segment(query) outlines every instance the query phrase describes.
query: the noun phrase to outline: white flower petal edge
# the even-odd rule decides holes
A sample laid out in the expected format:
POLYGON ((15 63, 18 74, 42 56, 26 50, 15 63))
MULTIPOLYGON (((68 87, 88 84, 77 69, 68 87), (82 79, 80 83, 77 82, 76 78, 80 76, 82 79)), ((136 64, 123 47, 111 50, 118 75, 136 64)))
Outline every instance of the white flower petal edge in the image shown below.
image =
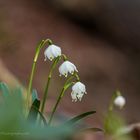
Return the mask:
POLYGON ((85 85, 84 84, 80 82, 76 82, 72 87, 71 98, 72 96, 72 102, 76 102, 77 100, 81 101, 85 93, 86 94, 87 94, 85 85))
POLYGON ((55 58, 59 56, 61 56, 61 48, 55 45, 49 45, 48 48, 47 47, 44 53, 45 57, 45 62, 47 58, 51 61, 55 58))
POLYGON ((120 95, 121 96, 116 97, 116 99, 114 101, 115 106, 119 107, 120 108, 124 107, 124 106, 126 103, 126 101, 124 97, 120 95))
POLYGON ((59 70, 60 76, 63 75, 66 77, 68 76, 68 73, 73 74, 75 70, 77 73, 78 71, 75 65, 69 61, 65 61, 60 65, 59 70))

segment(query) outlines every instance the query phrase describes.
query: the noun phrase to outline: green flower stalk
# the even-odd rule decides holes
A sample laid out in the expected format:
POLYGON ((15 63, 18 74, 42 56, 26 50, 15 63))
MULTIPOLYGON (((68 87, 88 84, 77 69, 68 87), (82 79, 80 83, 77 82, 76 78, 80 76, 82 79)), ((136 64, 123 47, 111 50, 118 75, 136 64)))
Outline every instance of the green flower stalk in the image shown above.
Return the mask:
POLYGON ((48 95, 48 91, 51 79, 53 71, 61 58, 61 56, 58 56, 58 57, 54 59, 53 63, 50 70, 47 82, 45 89, 45 90, 42 103, 41 108, 41 113, 45 112, 44 111, 44 109, 46 102, 46 100, 48 95))
POLYGON ((120 119, 116 117, 118 116, 115 117, 113 110, 114 112, 114 108, 115 106, 120 108, 121 109, 122 109, 126 102, 124 97, 122 96, 120 91, 117 90, 117 92, 116 90, 112 97, 111 101, 109 105, 107 115, 105 117, 104 123, 104 127, 105 133, 109 133, 108 132, 111 126, 111 130, 112 128, 113 130, 112 125, 114 125, 110 123, 114 123, 113 122, 115 118, 115 122, 116 121, 120 119))
POLYGON ((48 60, 53 61, 53 63, 50 70, 48 77, 47 83, 45 89, 43 99, 41 106, 41 113, 45 112, 44 111, 45 106, 48 94, 48 91, 52 75, 53 71, 60 60, 61 58, 61 54, 62 56, 61 52, 61 48, 60 47, 53 44, 49 45, 48 49, 47 47, 44 53, 45 57, 45 60, 50 59, 48 60))
POLYGON ((75 77, 73 75, 69 77, 66 81, 59 95, 56 103, 52 111, 48 124, 50 125, 52 121, 54 114, 56 111, 57 107, 61 100, 64 95, 65 91, 71 86, 75 83, 73 82, 69 82, 69 83, 67 82, 71 80, 75 77))
POLYGON ((86 89, 84 84, 80 82, 79 81, 80 80, 78 75, 76 72, 68 78, 65 83, 59 95, 55 105, 52 111, 48 124, 50 125, 52 121, 54 114, 55 113, 59 103, 60 103, 61 100, 64 95, 65 92, 68 88, 72 86, 72 91, 71 93, 72 101, 75 101, 76 102, 79 98, 80 102, 84 94, 86 94, 86 89), (75 82, 72 81, 75 77, 77 79, 75 80, 79 82, 75 82))
POLYGON ((69 75, 67 74, 71 74, 71 75, 66 81, 63 88, 62 89, 55 105, 52 111, 51 117, 50 118, 49 123, 51 123, 53 116, 56 110, 59 103, 65 92, 68 88, 74 84, 72 88, 72 94, 71 92, 72 101, 76 102, 78 99, 80 102, 84 94, 86 94, 86 89, 84 84, 80 82, 80 79, 77 73, 78 71, 75 65, 69 61, 68 62, 67 56, 61 53, 61 49, 59 46, 52 44, 53 43, 49 40, 42 40, 42 41, 37 48, 34 59, 34 63, 33 64, 31 73, 30 78, 28 90, 27 99, 27 104, 29 107, 30 95, 32 87, 32 83, 35 71, 36 65, 37 60, 41 49, 42 49, 46 42, 48 42, 49 46, 46 49, 44 53, 45 57, 45 60, 49 59, 47 60, 53 61, 48 77, 47 82, 46 84, 44 93, 43 98, 41 105, 40 111, 43 115, 46 102, 48 95, 49 86, 51 81, 52 75, 53 72, 56 67, 56 66, 61 59, 62 57, 64 62, 61 64, 59 68, 60 76, 63 75, 66 77, 69 75), (71 82, 73 78, 77 78, 76 83, 71 82))
POLYGON ((36 49, 36 51, 33 62, 32 67, 32 68, 29 81, 27 93, 27 98, 26 100, 27 104, 26 102, 27 111, 30 105, 30 96, 32 88, 33 78, 35 73, 36 65, 41 49, 45 46, 46 43, 51 44, 52 44, 52 41, 49 39, 45 39, 47 40, 42 40, 39 44, 36 49))

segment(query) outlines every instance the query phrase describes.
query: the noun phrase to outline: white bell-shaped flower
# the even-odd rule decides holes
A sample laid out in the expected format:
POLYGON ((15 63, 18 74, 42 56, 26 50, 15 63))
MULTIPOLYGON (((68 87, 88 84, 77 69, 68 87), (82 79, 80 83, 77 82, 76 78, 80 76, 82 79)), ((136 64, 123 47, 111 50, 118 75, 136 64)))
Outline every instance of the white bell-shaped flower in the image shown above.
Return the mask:
POLYGON ((75 70, 77 73, 78 71, 75 65, 69 61, 64 61, 60 66, 59 68, 60 76, 63 75, 66 77, 68 76, 68 73, 73 74, 74 74, 75 70))
POLYGON ((115 106, 120 107, 118 108, 123 108, 126 103, 126 101, 124 97, 120 95, 117 97, 116 98, 114 101, 115 106))
POLYGON ((53 45, 49 45, 48 48, 47 47, 44 53, 45 57, 45 61, 47 58, 52 61, 53 59, 59 56, 61 56, 61 48, 57 46, 52 44, 53 45))
POLYGON ((87 94, 85 85, 84 84, 80 82, 76 82, 72 87, 71 98, 72 96, 72 101, 75 102, 78 100, 81 101, 84 94, 87 94))

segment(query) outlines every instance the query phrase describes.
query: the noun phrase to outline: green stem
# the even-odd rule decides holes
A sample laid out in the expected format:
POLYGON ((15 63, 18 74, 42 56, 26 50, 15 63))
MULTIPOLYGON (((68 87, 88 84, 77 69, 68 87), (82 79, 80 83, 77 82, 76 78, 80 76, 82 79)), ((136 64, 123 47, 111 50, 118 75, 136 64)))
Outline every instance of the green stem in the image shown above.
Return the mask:
POLYGON ((108 111, 110 112, 113 111, 114 107, 114 100, 115 100, 117 96, 121 95, 120 91, 116 90, 112 97, 109 107, 108 111))
POLYGON ((68 85, 69 82, 74 78, 75 78, 75 75, 71 75, 66 81, 64 85, 64 86, 68 85))
POLYGON ((80 82, 80 78, 78 74, 77 73, 76 71, 75 74, 74 74, 78 82, 79 80, 80 82))
POLYGON ((76 78, 76 81, 80 81, 80 79, 77 73, 76 72, 68 78, 65 83, 64 86, 66 86, 72 79, 76 78))
POLYGON ((54 70, 61 57, 60 56, 56 58, 55 59, 50 70, 47 82, 45 89, 45 90, 42 103, 41 109, 41 113, 45 112, 44 111, 44 109, 46 101, 48 95, 48 91, 51 79, 53 70, 54 70))
POLYGON ((71 76, 65 83, 64 86, 61 91, 59 95, 56 103, 52 111, 48 124, 50 125, 52 121, 54 114, 56 111, 57 107, 61 100, 64 95, 65 91, 74 83, 72 82, 68 83, 68 81, 73 80, 71 79, 75 77, 71 76))
POLYGON ((65 54, 62 54, 63 59, 64 61, 68 60, 68 59, 65 54))
POLYGON ((32 88, 33 79, 35 72, 36 64, 41 50, 48 41, 48 44, 52 43, 52 41, 48 39, 44 40, 42 40, 37 47, 36 52, 35 54, 33 63, 31 72, 30 77, 28 88, 27 93, 27 100, 26 98, 27 104, 27 110, 28 110, 30 103, 30 95, 32 88))
POLYGON ((55 112, 60 101, 62 97, 62 93, 63 95, 65 91, 65 89, 63 88, 59 96, 55 105, 51 114, 50 119, 48 123, 50 125, 53 118, 55 112))
POLYGON ((107 114, 104 121, 104 129, 106 133, 107 131, 108 127, 107 129, 108 125, 108 120, 110 119, 110 115, 111 116, 114 109, 114 101, 116 97, 121 95, 120 91, 118 90, 116 90, 112 96, 111 101, 109 105, 107 114))

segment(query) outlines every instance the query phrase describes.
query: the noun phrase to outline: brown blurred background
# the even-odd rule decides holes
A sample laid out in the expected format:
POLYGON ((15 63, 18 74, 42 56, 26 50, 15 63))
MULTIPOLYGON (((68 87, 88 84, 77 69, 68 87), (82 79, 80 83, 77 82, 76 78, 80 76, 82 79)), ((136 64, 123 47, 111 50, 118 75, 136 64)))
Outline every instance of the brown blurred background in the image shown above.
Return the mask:
MULTIPOLYGON (((87 120, 94 125, 101 125, 101 117, 106 110, 112 93, 119 88, 127 100, 127 104, 125 108, 121 113, 126 119, 128 123, 134 122, 138 122, 140 117, 140 113, 139 109, 140 105, 140 62, 139 64, 140 56, 140 0, 123 0, 105 0, 68 0, 70 1, 62 0, 15 0, 11 1, 7 0, 0 0, 0 60, 15 77, 26 87, 28 81, 36 45, 41 39, 48 38, 52 39, 54 43, 62 47, 63 52, 77 65, 82 80, 87 86, 88 95, 84 97, 82 102, 71 103, 70 90, 67 92, 58 109, 58 114, 62 114, 62 116, 67 116, 95 109, 99 113, 87 120)), ((39 60, 36 75, 34 82, 34 86, 38 91, 41 98, 50 65, 50 62, 44 62, 43 50, 39 60)), ((53 78, 50 90, 49 99, 46 111, 50 111, 58 93, 57 92, 64 81, 64 78, 59 78, 59 74, 57 70, 53 78)), ((1 66, 0 70, 5 66, 1 66)), ((3 73, 0 78, 2 80, 3 73)))

